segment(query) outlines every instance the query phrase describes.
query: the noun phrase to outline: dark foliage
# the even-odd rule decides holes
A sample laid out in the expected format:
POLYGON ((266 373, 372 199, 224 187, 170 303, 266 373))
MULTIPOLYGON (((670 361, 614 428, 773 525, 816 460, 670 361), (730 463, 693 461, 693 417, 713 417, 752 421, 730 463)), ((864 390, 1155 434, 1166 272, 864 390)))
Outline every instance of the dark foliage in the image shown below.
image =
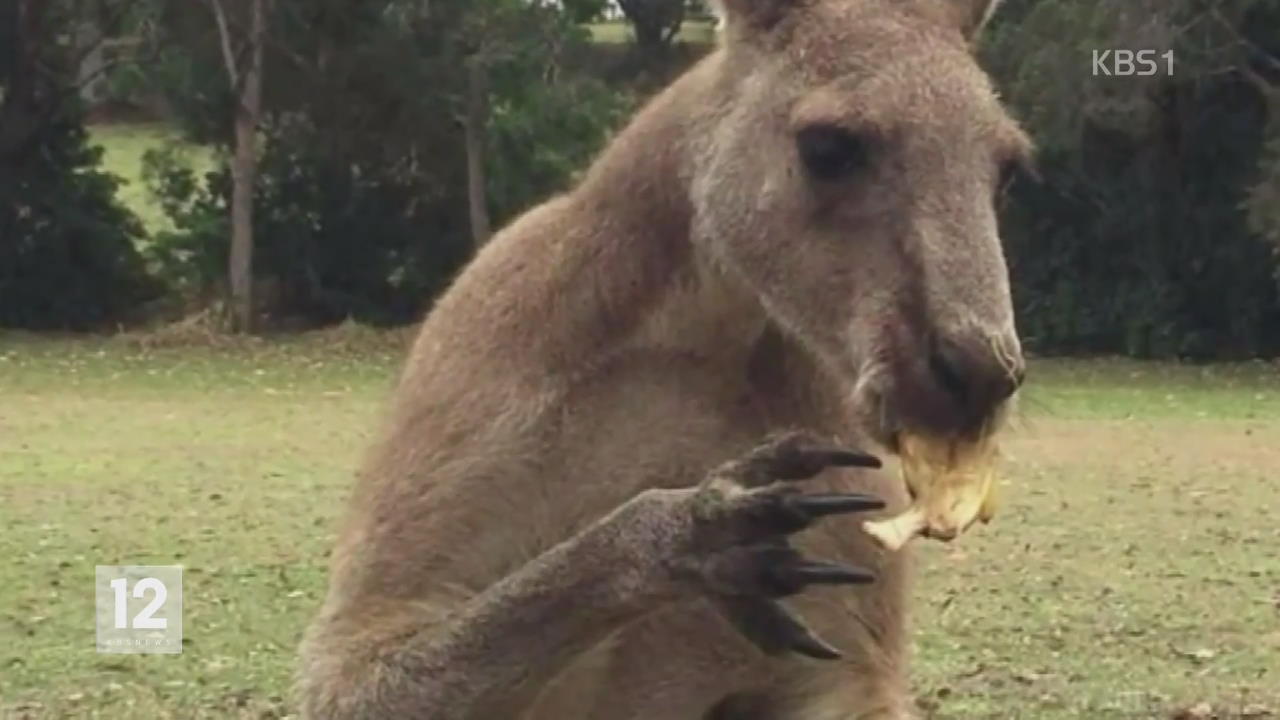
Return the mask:
POLYGON ((141 233, 137 219, 119 205, 115 196, 117 181, 99 169, 100 152, 89 147, 82 125, 72 51, 52 41, 65 17, 66 7, 27 0, 0 4, 0 326, 34 329, 91 329, 116 318, 156 292, 156 284, 147 279, 135 243, 141 233))
MULTIPOLYGON (((585 39, 585 32, 557 13, 521 5, 488 8, 484 17, 473 17, 464 3, 436 3, 430 16, 416 15, 418 3, 393 2, 333 4, 321 9, 305 3, 279 3, 268 55, 266 122, 260 132, 263 149, 255 198, 255 268, 271 314, 305 317, 314 324, 352 317, 366 322, 393 323, 414 320, 472 252, 468 223, 459 66, 463 58, 482 52, 489 59, 492 89, 487 166, 490 209, 499 223, 560 188, 596 148, 625 105, 625 99, 565 64, 585 39)), ((157 239, 153 255, 163 275, 185 290, 204 293, 222 281, 227 251, 226 207, 231 185, 225 167, 201 179, 171 157, 157 155, 150 160, 150 178, 178 229, 157 239)), ((208 119, 229 116, 207 29, 174 17, 164 40, 174 67, 157 75, 192 136, 225 145, 230 128, 208 119)))
MULTIPOLYGON (((1280 354, 1280 308, 1272 250, 1262 231, 1268 223, 1248 213, 1243 205, 1268 165, 1266 148, 1276 120, 1257 84, 1246 81, 1236 28, 1224 28, 1196 2, 1174 2, 1137 19, 1143 23, 1137 30, 1125 26, 1104 2, 1018 2, 1011 2, 987 46, 988 62, 1017 113, 1024 118, 1040 146, 1041 184, 1019 183, 1004 203, 1003 232, 1009 249, 1019 325, 1029 347, 1041 353, 1119 353, 1138 357, 1235 358, 1280 354), (1141 47, 1153 37, 1166 39, 1180 61, 1174 74, 1147 79, 1094 77, 1091 73, 1092 48, 1141 47), (1064 37, 1064 25, 1080 32, 1064 37)), ((1239 30, 1280 25, 1271 1, 1249 2, 1239 30)), ((1280 48, 1255 45, 1250 52, 1272 54, 1280 48)))

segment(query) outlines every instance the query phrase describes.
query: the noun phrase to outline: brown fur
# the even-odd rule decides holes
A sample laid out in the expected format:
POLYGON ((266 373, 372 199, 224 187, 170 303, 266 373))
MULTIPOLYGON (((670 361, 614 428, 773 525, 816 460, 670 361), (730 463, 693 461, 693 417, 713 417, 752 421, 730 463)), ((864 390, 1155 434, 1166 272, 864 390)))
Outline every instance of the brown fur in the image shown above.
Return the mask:
MULTIPOLYGON (((300 686, 304 717, 316 720, 395 718, 688 718, 818 720, 907 717, 904 634, 905 557, 876 551, 851 519, 831 519, 797 538, 807 555, 874 569, 879 581, 863 589, 811 590, 791 603, 819 634, 846 653, 842 661, 823 663, 790 655, 767 657, 743 640, 704 595, 668 579, 679 555, 690 553, 686 491, 718 466, 780 428, 805 427, 852 445, 889 441, 904 426, 961 433, 973 418, 989 419, 1012 388, 962 401, 944 391, 928 361, 941 341, 969 386, 1022 371, 992 201, 999 165, 1026 152, 1026 140, 1002 110, 966 46, 995 3, 991 0, 726 0, 725 45, 651 102, 611 144, 576 190, 530 211, 496 236, 443 296, 424 324, 398 388, 388 430, 363 468, 332 563, 330 595, 304 641, 300 686), (795 132, 816 123, 838 126, 872 140, 869 168, 849 182, 819 184, 797 163, 795 132)), ((885 472, 827 471, 814 488, 871 491, 900 507, 904 491, 885 472)))

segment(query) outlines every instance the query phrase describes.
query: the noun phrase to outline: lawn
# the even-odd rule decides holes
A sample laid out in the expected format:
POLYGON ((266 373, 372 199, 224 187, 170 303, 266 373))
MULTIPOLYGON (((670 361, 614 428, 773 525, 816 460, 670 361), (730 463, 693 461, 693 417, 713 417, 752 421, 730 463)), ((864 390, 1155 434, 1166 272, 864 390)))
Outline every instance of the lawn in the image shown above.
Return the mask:
MULTIPOLYGON (((296 638, 321 597, 334 522, 399 362, 401 340, 371 333, 349 337, 322 336, 234 347, 148 349, 120 340, 0 339, 0 578, 0 718, 269 718, 289 715, 288 692, 296 638), (185 568, 185 651, 179 656, 95 654, 91 589, 94 564, 182 564, 185 568)), ((1168 718, 1175 709, 1207 701, 1229 719, 1280 711, 1280 369, 1264 364, 1194 368, 1111 361, 1040 361, 1013 436, 1006 504, 997 520, 951 546, 922 545, 922 578, 916 591, 916 691, 931 718, 1168 718)))
POLYGON ((138 216, 149 235, 172 228, 172 224, 165 214, 160 204, 147 187, 143 179, 143 158, 148 150, 159 150, 170 144, 177 144, 184 149, 187 158, 197 170, 211 168, 213 156, 209 150, 183 142, 177 130, 166 123, 111 123, 89 127, 91 143, 103 149, 103 169, 117 177, 123 183, 116 193, 122 204, 138 216))

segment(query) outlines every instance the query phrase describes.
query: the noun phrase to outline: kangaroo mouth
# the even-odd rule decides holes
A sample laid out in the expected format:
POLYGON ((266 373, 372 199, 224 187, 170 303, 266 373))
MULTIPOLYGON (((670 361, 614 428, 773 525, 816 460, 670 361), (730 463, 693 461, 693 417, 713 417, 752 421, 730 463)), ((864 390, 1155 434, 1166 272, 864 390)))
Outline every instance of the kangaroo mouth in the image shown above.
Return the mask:
POLYGON ((864 433, 872 440, 894 455, 899 455, 901 451, 901 436, 905 428, 884 388, 878 383, 863 380, 855 389, 850 400, 856 418, 864 433))
POLYGON ((990 438, 1002 428, 1008 413, 1007 402, 984 417, 976 419, 958 410, 945 390, 926 378, 916 379, 882 371, 866 374, 856 386, 851 398, 852 409, 864 433, 894 456, 901 456, 903 436, 909 434, 951 439, 967 443, 976 443, 990 438))

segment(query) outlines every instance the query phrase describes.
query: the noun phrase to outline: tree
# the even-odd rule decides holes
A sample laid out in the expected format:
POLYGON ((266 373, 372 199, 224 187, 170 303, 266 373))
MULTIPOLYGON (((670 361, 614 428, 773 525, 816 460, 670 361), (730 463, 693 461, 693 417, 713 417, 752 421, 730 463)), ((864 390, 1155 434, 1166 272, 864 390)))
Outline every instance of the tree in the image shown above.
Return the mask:
POLYGON ((466 111, 462 119, 465 135, 469 216, 473 243, 478 247, 487 242, 491 234, 491 223, 489 215, 484 163, 487 128, 489 120, 489 89, 487 59, 482 56, 474 56, 466 61, 467 80, 466 111))
POLYGON ((491 0, 483 4, 460 6, 462 32, 457 35, 449 53, 456 56, 450 61, 465 69, 463 87, 453 92, 458 121, 463 128, 467 175, 467 190, 470 226, 475 247, 483 246, 491 234, 486 158, 491 120, 491 74, 495 68, 519 61, 534 63, 535 72, 542 63, 542 81, 554 80, 570 27, 589 8, 581 3, 567 5, 565 10, 514 0, 491 0))
POLYGON ((589 23, 599 20, 608 6, 608 0, 562 0, 562 5, 566 14, 571 21, 577 24, 589 23))
POLYGON ((1009 0, 985 40, 984 55, 1004 94, 1038 140, 1044 184, 1017 184, 1004 218, 1021 327, 1031 347, 1041 352, 1120 352, 1139 356, 1244 357, 1280 350, 1280 303, 1271 274, 1271 256, 1258 228, 1269 223, 1261 201, 1245 212, 1240 205, 1274 156, 1266 152, 1275 124, 1270 85, 1280 79, 1272 59, 1279 48, 1273 30, 1280 22, 1277 0, 1136 0, 1121 7, 1106 0, 1009 0), (1091 60, 1094 50, 1141 47, 1174 54, 1176 67, 1147 76, 1095 76, 1091 60))
MULTIPOLYGON (((273 316, 320 324, 352 316, 370 323, 412 321, 486 235, 480 215, 496 226, 534 202, 562 188, 598 146, 629 100, 589 75, 588 32, 557 7, 518 0, 431 0, 338 0, 322 3, 276 0, 265 41, 260 149, 254 211, 254 271, 261 306, 273 316), (485 72, 480 83, 466 69, 471 62, 485 72), (467 143, 467 114, 474 141, 467 143)), ((152 242, 152 259, 165 274, 198 291, 222 279, 229 255, 225 211, 233 183, 228 164, 203 177, 157 154, 150 176, 177 228, 152 242)), ((154 65, 155 79, 191 136, 231 149, 236 129, 226 119, 232 106, 217 38, 207 22, 175 7, 160 24, 161 61, 154 65)))
POLYGON ((648 53, 658 52, 668 46, 678 33, 685 16, 687 0, 618 0, 618 5, 634 29, 637 45, 644 51, 648 53))
POLYGON ((268 7, 267 0, 246 0, 248 24, 233 29, 222 0, 206 0, 216 20, 228 81, 235 99, 234 112, 235 135, 232 168, 231 236, 228 272, 230 293, 230 317, 233 329, 240 332, 252 332, 254 317, 253 292, 253 214, 254 192, 257 176, 257 135, 262 113, 262 78, 268 7))
POLYGON ((94 51, 94 42, 65 43, 69 31, 91 21, 105 34, 118 28, 132 5, 123 1, 73 2, 58 0, 14 0, 0 4, 0 325, 31 328, 88 329, 112 321, 155 294, 156 288, 148 281, 133 242, 143 233, 137 219, 119 205, 114 195, 118 182, 100 169, 100 151, 88 145, 79 93, 99 75, 81 72, 85 58, 94 51))

